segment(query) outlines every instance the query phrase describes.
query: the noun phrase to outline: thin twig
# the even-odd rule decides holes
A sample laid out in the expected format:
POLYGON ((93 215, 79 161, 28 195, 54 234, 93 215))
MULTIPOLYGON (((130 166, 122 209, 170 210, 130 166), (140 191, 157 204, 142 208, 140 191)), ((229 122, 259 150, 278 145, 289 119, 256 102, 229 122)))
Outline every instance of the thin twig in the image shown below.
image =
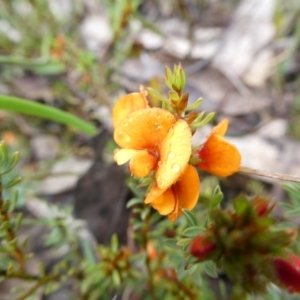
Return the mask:
POLYGON ((2 277, 11 278, 15 278, 24 280, 33 281, 37 281, 41 279, 41 277, 29 274, 29 273, 21 271, 17 272, 9 272, 8 274, 7 270, 0 270, 0 276, 2 277))
POLYGON ((257 170, 245 167, 241 167, 239 171, 239 173, 258 176, 270 178, 277 179, 285 181, 300 182, 300 176, 274 172, 257 170))
POLYGON ((41 280, 40 280, 34 284, 31 288, 18 298, 18 300, 26 300, 27 298, 35 293, 37 289, 49 282, 53 281, 58 280, 60 276, 58 275, 52 275, 50 276, 41 278, 41 280))

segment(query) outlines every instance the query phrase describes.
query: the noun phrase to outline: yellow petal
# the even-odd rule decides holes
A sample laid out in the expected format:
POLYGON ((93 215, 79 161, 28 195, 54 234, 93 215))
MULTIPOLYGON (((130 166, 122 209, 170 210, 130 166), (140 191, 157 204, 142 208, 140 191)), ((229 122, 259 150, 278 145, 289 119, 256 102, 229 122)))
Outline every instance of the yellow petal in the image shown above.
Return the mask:
POLYGON ((199 158, 203 161, 196 165, 201 169, 218 176, 228 176, 238 171, 240 167, 241 161, 241 156, 239 152, 236 147, 227 141, 221 136, 214 134, 212 134, 205 143, 199 152, 199 158))
POLYGON ((146 108, 148 104, 146 99, 144 95, 141 93, 132 93, 124 96, 119 99, 118 100, 115 104, 112 111, 112 118, 114 127, 115 127, 127 116, 134 111, 144 108, 146 108))
POLYGON ((186 209, 191 210, 194 208, 197 203, 199 197, 200 191, 200 182, 198 174, 196 170, 192 165, 188 165, 182 175, 176 183, 172 186, 172 190, 175 195, 177 202, 177 209, 170 213, 168 217, 171 221, 176 221, 177 217, 183 214, 182 209, 186 209))
POLYGON ((228 128, 228 125, 229 123, 227 119, 222 120, 219 124, 218 124, 214 127, 211 133, 212 134, 210 135, 215 134, 219 135, 224 136, 228 128))
POLYGON ((167 189, 164 193, 154 200, 151 205, 155 209, 162 215, 166 215, 171 213, 174 210, 176 203, 174 195, 171 189, 167 189))
POLYGON ((160 145, 166 136, 170 128, 176 121, 175 116, 169 112, 163 109, 157 108, 148 108, 144 109, 141 109, 130 114, 124 120, 119 123, 114 132, 114 140, 120 147, 125 148, 135 149, 137 150, 152 149, 156 150, 159 149, 160 145))
POLYGON ((152 155, 146 150, 139 150, 137 154, 133 156, 130 162, 129 167, 131 173, 136 176, 140 178, 148 176, 150 172, 154 170, 157 164, 157 158, 152 155))
POLYGON ((182 120, 178 120, 174 126, 170 129, 166 137, 161 144, 160 155, 160 159, 159 166, 156 173, 156 181, 159 188, 165 189, 169 187, 174 184, 184 171, 190 158, 191 154, 191 137, 192 139, 191 131, 186 121, 182 120))
POLYGON ((138 151, 137 150, 129 149, 117 149, 114 154, 114 161, 119 165, 125 164, 127 162, 133 157, 137 154, 138 151))

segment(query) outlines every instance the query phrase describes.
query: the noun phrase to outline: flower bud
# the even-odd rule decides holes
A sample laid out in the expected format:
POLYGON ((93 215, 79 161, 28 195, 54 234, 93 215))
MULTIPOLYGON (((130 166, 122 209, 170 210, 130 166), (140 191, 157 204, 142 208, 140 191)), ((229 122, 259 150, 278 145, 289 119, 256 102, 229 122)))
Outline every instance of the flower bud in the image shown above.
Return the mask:
POLYGON ((210 240, 210 238, 206 236, 202 235, 195 238, 192 242, 190 247, 190 251, 192 255, 200 260, 204 260, 203 261, 209 258, 209 256, 213 253, 216 248, 216 244, 210 240))
POLYGON ((277 257, 279 258, 273 258, 271 261, 274 268, 275 276, 279 283, 286 287, 289 292, 292 293, 296 292, 300 293, 300 258, 294 254, 290 253, 286 258, 277 257))
POLYGON ((274 205, 270 205, 270 201, 268 198, 264 198, 256 197, 252 202, 252 204, 258 216, 263 216, 268 214, 274 207, 274 205))
POLYGON ((158 254, 152 242, 150 240, 147 244, 147 247, 146 248, 147 254, 150 260, 152 260, 158 257, 158 254))

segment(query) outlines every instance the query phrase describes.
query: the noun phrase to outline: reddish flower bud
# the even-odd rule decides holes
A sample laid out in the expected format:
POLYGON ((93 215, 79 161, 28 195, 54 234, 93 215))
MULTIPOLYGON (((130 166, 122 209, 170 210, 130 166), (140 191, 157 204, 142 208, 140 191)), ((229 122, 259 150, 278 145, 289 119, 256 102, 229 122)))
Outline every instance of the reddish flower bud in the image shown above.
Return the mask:
POLYGON ((297 256, 293 254, 289 254, 287 258, 275 258, 271 260, 272 264, 274 268, 275 274, 276 279, 284 286, 286 287, 290 294, 296 292, 300 293, 300 258, 297 256))
POLYGON ((267 198, 262 198, 256 197, 252 202, 252 204, 255 209, 258 216, 262 216, 267 214, 274 208, 274 204, 272 205, 270 205, 270 200, 267 198))
POLYGON ((216 244, 209 240, 210 239, 206 236, 197 236, 192 242, 190 247, 190 251, 192 255, 200 260, 204 260, 207 259, 209 255, 213 253, 216 248, 216 244))

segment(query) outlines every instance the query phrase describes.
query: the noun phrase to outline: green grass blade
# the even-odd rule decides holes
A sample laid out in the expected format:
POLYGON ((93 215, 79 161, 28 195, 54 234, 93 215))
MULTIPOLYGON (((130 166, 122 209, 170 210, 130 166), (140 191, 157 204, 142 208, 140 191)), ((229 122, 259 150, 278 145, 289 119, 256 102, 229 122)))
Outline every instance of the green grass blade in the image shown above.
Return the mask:
POLYGON ((44 118, 61 123, 67 125, 73 126, 83 132, 89 135, 93 135, 97 133, 97 128, 92 124, 68 113, 53 107, 38 103, 30 101, 25 99, 9 96, 4 95, 0 95, 0 109, 8 110, 20 113, 39 117, 44 118))

